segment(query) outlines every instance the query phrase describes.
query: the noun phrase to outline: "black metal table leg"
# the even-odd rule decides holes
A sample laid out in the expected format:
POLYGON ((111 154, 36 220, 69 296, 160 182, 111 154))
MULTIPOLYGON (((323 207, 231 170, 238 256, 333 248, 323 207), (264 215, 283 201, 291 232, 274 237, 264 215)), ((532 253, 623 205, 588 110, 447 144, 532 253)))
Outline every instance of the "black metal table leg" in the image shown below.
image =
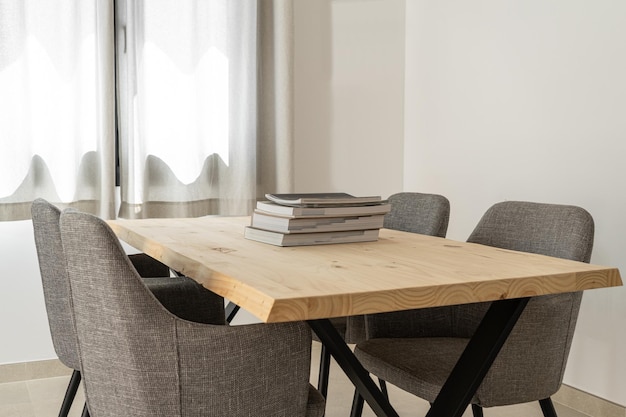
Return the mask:
POLYGON ((493 302, 454 368, 429 411, 426 417, 461 417, 484 378, 529 300, 529 298, 522 298, 518 299, 502 300, 493 302))
POLYGON ((352 382, 361 395, 369 405, 377 416, 382 417, 399 417, 398 415, 367 372, 356 358, 353 353, 328 319, 319 319, 317 320, 309 320, 308 323, 313 330, 332 355, 337 363, 352 382))
POLYGON ((540 406, 544 416, 547 417, 557 417, 557 414, 552 401, 549 397, 545 399, 539 400, 540 406))
POLYGON ((234 303, 230 301, 229 301, 225 308, 226 321, 227 323, 231 323, 234 318, 239 310, 240 308, 239 306, 234 303))
POLYGON ((363 397, 359 394, 358 390, 355 389, 354 392, 353 398, 353 402, 351 408, 351 412, 350 417, 361 417, 362 415, 364 403, 363 397))
POLYGON ((329 375, 331 362, 330 353, 324 344, 322 344, 320 358, 320 362, 318 380, 318 390, 324 398, 327 398, 327 394, 329 381, 329 375))

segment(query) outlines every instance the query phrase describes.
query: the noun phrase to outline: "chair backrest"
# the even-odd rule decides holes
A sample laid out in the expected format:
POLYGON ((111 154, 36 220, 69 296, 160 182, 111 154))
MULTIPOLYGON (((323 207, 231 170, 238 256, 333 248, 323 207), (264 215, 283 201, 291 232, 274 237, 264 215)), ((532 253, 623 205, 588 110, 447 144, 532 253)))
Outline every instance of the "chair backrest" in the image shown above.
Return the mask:
POLYGON ((384 223, 385 228, 421 234, 441 237, 445 237, 448 225, 450 212, 450 204, 447 198, 441 195, 410 192, 403 192, 391 195, 388 199, 391 205, 391 211, 385 216, 384 223))
MULTIPOLYGON (((445 237, 448 226, 450 214, 450 204, 448 199, 442 195, 411 192, 403 192, 391 195, 388 199, 391 205, 391 211, 385 216, 384 228, 440 237, 445 237)), ((374 315, 367 315, 366 322, 360 322, 353 318, 353 325, 348 327, 346 339, 353 343, 357 343, 369 337, 409 337, 412 330, 411 323, 415 316, 415 311, 401 311, 374 315)), ((419 312, 421 316, 428 309, 419 312)))
MULTIPOLYGON (((558 390, 561 384, 577 319, 582 293, 578 292, 532 298, 476 394, 478 404, 486 407, 521 403, 550 397, 558 390)), ((494 204, 483 216, 467 241, 512 250, 535 253, 589 263, 593 246, 594 224, 592 216, 582 208, 574 206, 511 201, 494 204)), ((456 311, 457 331, 468 337, 472 333, 490 303, 480 303, 475 305, 459 306, 456 311)))
POLYGON ((467 240, 469 242, 513 250, 540 254, 589 263, 593 247, 594 225, 592 216, 585 210, 577 206, 513 201, 508 201, 495 204, 485 213, 467 240))
POLYGON ((74 318, 78 335, 79 351, 87 401, 91 415, 95 417, 130 415, 137 417, 196 417, 234 415, 277 416, 301 416, 305 415, 309 385, 311 333, 305 323, 286 323, 270 325, 229 326, 196 323, 181 319, 167 311, 147 288, 126 257, 118 240, 106 223, 91 215, 75 212, 64 212, 61 216, 61 233, 67 261, 74 318))
MULTIPOLYGON (((484 407, 523 403, 548 398, 558 390, 561 384, 581 302, 582 292, 535 297, 531 299, 490 370, 479 388, 473 401, 484 407)), ((589 262, 593 245, 594 223, 590 213, 579 207, 560 205, 510 201, 496 204, 485 213, 468 239, 469 242, 507 249, 535 253, 585 262, 589 262)), ((410 338, 422 337, 467 338, 471 337, 491 303, 475 303, 367 316, 367 329, 369 338, 410 338)))
POLYGON ((77 339, 72 320, 69 293, 69 285, 59 226, 60 211, 57 207, 42 199, 36 199, 32 204, 31 211, 34 234, 49 325, 55 351, 61 362, 68 367, 75 370, 79 370, 79 361, 77 349, 77 339))

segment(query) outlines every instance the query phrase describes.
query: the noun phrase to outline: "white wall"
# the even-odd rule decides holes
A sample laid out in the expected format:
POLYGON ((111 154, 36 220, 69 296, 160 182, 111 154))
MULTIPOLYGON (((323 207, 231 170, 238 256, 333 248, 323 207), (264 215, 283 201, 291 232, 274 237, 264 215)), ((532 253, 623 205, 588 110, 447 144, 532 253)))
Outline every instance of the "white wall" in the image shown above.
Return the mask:
POLYGON ((404 0, 368 0, 364 1, 344 0, 300 0, 295 2, 295 176, 296 192, 344 191, 359 195, 387 195, 401 190, 402 180, 404 69, 404 0))
MULTIPOLYGON (((449 236, 464 241, 486 209, 495 202, 514 199, 581 205, 591 212, 597 224, 593 262, 620 267, 626 279, 626 258, 621 254, 626 245, 626 196, 621 165, 626 155, 626 23, 626 4, 620 0, 475 0, 470 2, 447 0, 408 0, 405 7, 397 1, 296 1, 296 189, 300 191, 334 189, 386 195, 400 190, 442 193, 451 200, 452 208, 449 236), (399 146, 396 123, 405 123, 404 144, 399 146), (406 46, 406 55, 398 58, 396 46, 406 46), (404 77, 404 93, 392 93, 404 77), (376 163, 374 174, 360 160, 376 163), (406 12, 406 25, 397 20, 406 12), (402 169, 403 179, 396 178, 397 169, 402 169)), ((565 379, 567 384, 621 404, 626 404, 626 334, 622 324, 626 318, 626 305, 620 302, 626 291, 621 288, 586 292, 565 379)))
POLYGON ((25 362, 56 358, 50 337, 45 309, 31 222, 26 220, 17 222, 0 222, 0 248, 2 272, 0 279, 0 333, 2 341, 0 343, 0 364, 25 362))
MULTIPOLYGON (((597 224, 592 262, 618 266, 626 279, 626 176, 623 169, 626 154, 626 3, 618 0, 475 0, 468 2, 449 0, 409 0, 406 9, 406 28, 405 189, 441 192, 452 201, 449 237, 465 239, 484 211, 493 203, 504 200, 525 200, 579 205, 591 212, 597 224)), ((621 404, 626 404, 626 334, 623 324, 626 320, 625 288, 586 291, 565 379, 567 384, 621 404)))

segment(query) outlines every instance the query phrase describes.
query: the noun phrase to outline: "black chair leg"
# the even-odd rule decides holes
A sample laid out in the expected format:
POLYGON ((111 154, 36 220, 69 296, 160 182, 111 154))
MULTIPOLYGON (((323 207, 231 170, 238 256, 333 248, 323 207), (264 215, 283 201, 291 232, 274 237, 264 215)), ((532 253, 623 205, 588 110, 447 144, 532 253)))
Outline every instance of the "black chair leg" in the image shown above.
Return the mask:
POLYGON ((70 381, 67 388, 65 396, 63 400, 59 414, 59 417, 67 417, 69 413, 71 407, 77 391, 80 384, 81 378, 81 374, 78 370, 74 370, 71 376, 70 381))
POLYGON ((544 417, 557 417, 556 411, 550 397, 548 397, 548 398, 540 400, 539 401, 544 417))
POLYGON ((85 402, 81 416, 82 417, 90 417, 89 411, 88 410, 87 405, 85 402))
POLYGON ((473 414, 474 417, 483 417, 483 408, 475 404, 471 404, 471 406, 473 414))
POLYGON ((389 397, 387 387, 386 382, 380 378, 378 378, 380 389, 381 387, 381 391, 387 400, 389 401, 389 397))
MULTIPOLYGON (((361 417, 364 405, 364 398, 357 392, 359 391, 355 389, 351 411, 350 417, 361 417)), ((378 379, 381 391, 387 400, 389 400, 388 392, 385 380, 378 379)))
POLYGON ((364 399, 359 393, 355 388, 353 400, 350 417, 361 417, 364 405, 364 399))
POLYGON ((326 346, 322 344, 321 350, 319 370, 318 381, 318 390, 324 398, 327 398, 327 395, 330 369, 331 355, 326 346))

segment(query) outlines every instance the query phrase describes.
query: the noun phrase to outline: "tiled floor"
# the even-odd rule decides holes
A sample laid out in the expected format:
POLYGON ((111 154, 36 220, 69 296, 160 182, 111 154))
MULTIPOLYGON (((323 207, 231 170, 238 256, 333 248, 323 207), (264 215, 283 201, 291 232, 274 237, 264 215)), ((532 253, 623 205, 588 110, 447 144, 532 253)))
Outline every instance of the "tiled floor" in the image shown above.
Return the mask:
MULTIPOLYGON (((69 379, 69 376, 0 384, 0 417, 56 417, 69 379)), ((340 369, 332 364, 326 417, 349 417, 353 391, 352 386, 340 369)), ((422 400, 389 386, 391 401, 400 416, 414 416, 425 415, 429 405, 422 400)), ((542 414, 537 403, 514 406, 486 409, 484 413, 486 417, 540 417, 542 414)), ((319 357, 319 343, 314 343, 313 348, 311 381, 315 384, 317 377, 317 361, 319 357)), ((81 387, 69 417, 80 417, 84 401, 81 387)), ((587 417, 586 415, 559 405, 555 404, 559 417, 587 417)), ((366 407, 363 416, 370 417, 375 415, 366 407)), ((463 417, 470 417, 472 412, 468 410, 463 417)))

